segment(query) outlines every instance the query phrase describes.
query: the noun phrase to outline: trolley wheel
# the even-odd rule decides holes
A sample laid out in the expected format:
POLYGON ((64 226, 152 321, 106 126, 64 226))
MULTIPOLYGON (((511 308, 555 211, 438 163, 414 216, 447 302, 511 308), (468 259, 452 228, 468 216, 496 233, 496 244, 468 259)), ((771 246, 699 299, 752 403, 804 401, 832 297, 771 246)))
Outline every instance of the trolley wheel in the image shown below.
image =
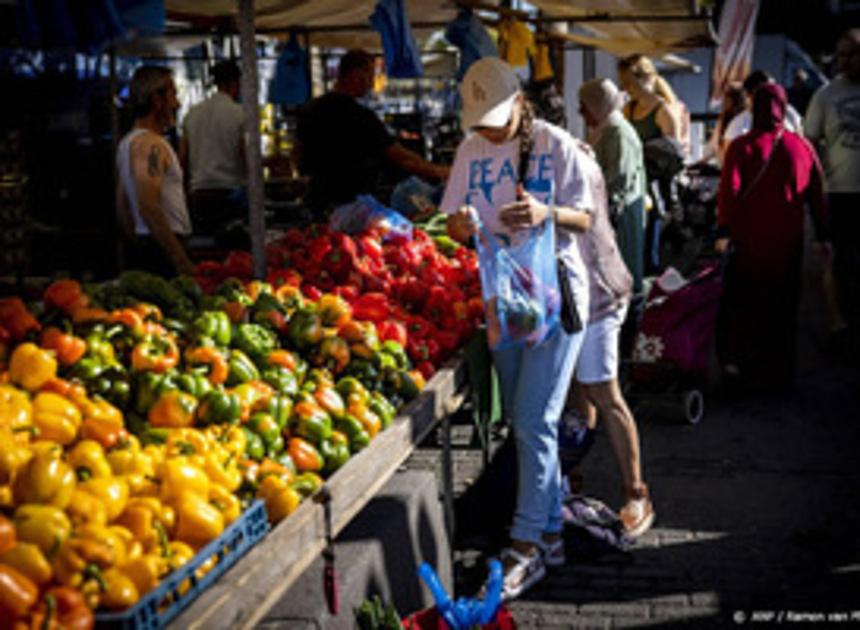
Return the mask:
POLYGON ((682 402, 684 410, 684 417, 688 423, 695 425, 699 423, 704 416, 705 406, 704 396, 701 390, 697 389, 686 390, 682 395, 682 402))

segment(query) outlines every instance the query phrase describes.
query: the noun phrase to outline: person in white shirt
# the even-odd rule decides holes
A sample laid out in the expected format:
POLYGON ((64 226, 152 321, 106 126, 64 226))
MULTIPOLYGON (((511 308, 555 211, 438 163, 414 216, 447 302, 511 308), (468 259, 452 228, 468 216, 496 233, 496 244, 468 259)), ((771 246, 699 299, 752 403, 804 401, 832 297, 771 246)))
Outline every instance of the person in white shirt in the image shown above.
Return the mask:
MULTIPOLYGON (((738 137, 750 131, 752 127, 752 97, 757 88, 764 84, 774 82, 774 78, 762 70, 756 70, 749 74, 742 84, 745 98, 745 109, 731 120, 725 130, 723 137, 723 156, 729 144, 738 137)), ((786 109, 784 125, 787 130, 803 135, 803 122, 799 113, 789 104, 786 109)))
MULTIPOLYGON (((564 564, 561 479, 557 438, 559 421, 584 335, 580 326, 589 312, 588 276, 573 231, 587 229, 595 203, 584 176, 583 153, 568 132, 535 117, 521 90, 519 80, 512 68, 498 58, 484 58, 471 65, 460 87, 463 102, 462 127, 471 131, 458 147, 440 209, 449 216, 449 235, 464 242, 477 232, 476 215, 483 226, 481 239, 518 244, 545 236, 544 230, 556 230, 555 251, 541 250, 555 270, 556 257, 564 262, 565 272, 559 272, 562 292, 569 288, 574 308, 582 319, 579 327, 556 325, 542 342, 496 348, 492 354, 500 379, 504 407, 512 422, 517 445, 518 478, 517 505, 511 531, 512 545, 503 554, 505 599, 515 597, 545 576, 545 567, 564 564)), ((488 341, 494 346, 492 331, 493 299, 485 307, 488 313, 488 341)), ((482 277, 495 278, 491 261, 482 260, 482 277)), ((502 315, 495 319, 498 335, 502 315)))
POLYGON ((142 66, 135 71, 129 87, 129 104, 135 117, 133 129, 120 140, 117 153, 118 184, 117 189, 117 211, 119 224, 128 240, 127 267, 143 269, 168 275, 193 273, 194 267, 184 248, 182 240, 191 234, 192 225, 188 214, 183 186, 183 175, 178 158, 163 135, 175 125, 175 114, 179 106, 176 89, 170 70, 155 66, 142 66))
POLYGON ((844 34, 837 43, 836 56, 838 74, 832 82, 819 89, 813 96, 808 107, 804 124, 807 137, 818 147, 824 167, 829 206, 834 257, 832 263, 838 302, 831 307, 831 329, 836 335, 847 326, 854 336, 860 335, 860 29, 855 28, 844 34))
POLYGON ((215 65, 212 72, 217 91, 208 99, 192 107, 183 121, 183 133, 178 154, 189 175, 190 207, 196 234, 218 235, 228 222, 244 219, 247 214, 246 182, 247 174, 244 151, 244 110, 237 102, 240 83, 240 71, 235 61, 227 60, 215 65))

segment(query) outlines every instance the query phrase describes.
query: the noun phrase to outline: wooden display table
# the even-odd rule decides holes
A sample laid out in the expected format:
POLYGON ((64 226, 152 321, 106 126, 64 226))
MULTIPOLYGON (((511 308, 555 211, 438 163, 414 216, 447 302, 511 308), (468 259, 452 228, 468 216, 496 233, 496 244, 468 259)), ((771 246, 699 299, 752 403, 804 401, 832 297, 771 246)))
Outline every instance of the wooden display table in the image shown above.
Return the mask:
MULTIPOLYGON (((312 500, 305 500, 296 511, 279 524, 255 547, 170 623, 171 628, 216 630, 221 629, 253 628, 313 561, 325 546, 325 519, 323 506, 312 500)), ((403 408, 390 427, 378 435, 366 449, 354 456, 326 482, 325 486, 331 498, 330 506, 332 535, 337 535, 372 498, 417 446, 440 421, 444 420, 462 404, 465 394, 467 370, 465 361, 458 359, 451 361, 434 375, 419 397, 403 408)))

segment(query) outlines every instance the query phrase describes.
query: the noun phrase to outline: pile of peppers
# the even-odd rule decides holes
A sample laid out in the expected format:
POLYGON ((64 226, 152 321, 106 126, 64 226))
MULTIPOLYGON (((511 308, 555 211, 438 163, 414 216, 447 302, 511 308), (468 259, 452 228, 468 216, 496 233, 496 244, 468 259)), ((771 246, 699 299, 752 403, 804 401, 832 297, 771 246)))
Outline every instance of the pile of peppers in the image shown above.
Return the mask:
MULTIPOLYGON (((380 340, 376 324, 355 319, 347 299, 327 294, 312 302, 295 285, 228 280, 206 295, 191 282, 158 282, 138 272, 124 276, 119 286, 84 288, 73 280, 57 280, 46 289, 41 302, 29 306, 16 298, 0 299, 0 627, 91 628, 96 610, 126 610, 215 538, 256 498, 264 499, 271 522, 281 521, 392 421, 399 406, 418 395, 425 382, 422 372, 413 369, 406 348, 396 340, 380 340), (181 291, 184 298, 172 307, 140 298, 166 299, 181 291)), ((198 570, 199 575, 214 567, 215 559, 198 570)))

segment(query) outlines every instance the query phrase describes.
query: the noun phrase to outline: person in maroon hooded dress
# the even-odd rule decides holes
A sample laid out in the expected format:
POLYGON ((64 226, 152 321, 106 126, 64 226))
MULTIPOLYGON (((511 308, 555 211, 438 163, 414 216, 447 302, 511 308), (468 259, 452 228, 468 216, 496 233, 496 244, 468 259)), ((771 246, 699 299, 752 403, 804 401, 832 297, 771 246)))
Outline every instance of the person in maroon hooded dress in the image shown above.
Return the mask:
POLYGON ((791 386, 794 380, 796 323, 800 292, 803 243, 804 207, 810 204, 818 255, 825 259, 829 254, 826 204, 821 167, 813 146, 801 136, 786 130, 783 125, 787 100, 784 89, 774 83, 759 87, 753 98, 753 126, 750 132, 734 140, 726 153, 718 197, 718 224, 723 236, 715 244, 718 251, 732 250, 727 272, 718 348, 726 377, 755 388, 771 389, 791 386))

